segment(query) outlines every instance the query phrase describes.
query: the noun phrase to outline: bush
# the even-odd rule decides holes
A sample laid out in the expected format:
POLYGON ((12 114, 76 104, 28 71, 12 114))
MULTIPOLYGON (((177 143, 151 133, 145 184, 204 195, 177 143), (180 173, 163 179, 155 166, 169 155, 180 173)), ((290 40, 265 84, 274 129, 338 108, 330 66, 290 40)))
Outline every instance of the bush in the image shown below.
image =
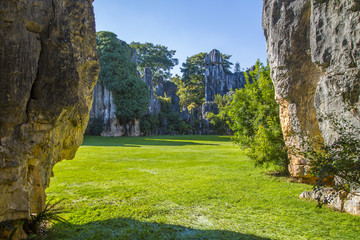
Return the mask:
POLYGON ((245 73, 247 83, 243 89, 238 89, 232 94, 230 104, 226 104, 219 106, 220 114, 226 118, 230 127, 234 132, 233 141, 246 150, 247 155, 254 161, 256 165, 270 164, 271 163, 281 167, 284 172, 288 173, 288 160, 282 133, 279 114, 279 107, 275 100, 275 96, 274 87, 270 77, 270 69, 269 65, 265 66, 258 60, 253 71, 249 71, 249 75, 245 73), (252 82, 249 81, 251 77, 252 82))
POLYGON ((102 117, 98 117, 96 118, 90 119, 90 120, 87 127, 87 134, 98 136, 100 136, 103 131, 104 125, 103 119, 102 117))
POLYGON ((228 111, 226 110, 229 106, 231 102, 231 97, 228 95, 220 96, 222 95, 216 95, 215 98, 215 102, 218 108, 223 110, 218 112, 220 114, 216 114, 212 112, 207 113, 206 118, 210 120, 211 128, 216 134, 229 134, 232 132, 231 131, 228 124, 229 120, 228 111))
POLYGON ((330 120, 332 123, 333 128, 339 137, 333 142, 329 144, 324 143, 320 136, 309 138, 302 146, 304 150, 295 150, 296 153, 305 157, 309 161, 310 167, 309 174, 315 177, 316 181, 314 185, 314 191, 320 191, 327 185, 328 179, 335 177, 337 181, 335 186, 333 188, 335 194, 326 198, 318 199, 320 205, 328 202, 335 196, 344 191, 348 193, 354 188, 360 188, 360 142, 359 137, 360 130, 345 119, 340 121, 330 115, 323 118, 330 120))
POLYGON ((149 114, 145 115, 140 119, 140 130, 142 134, 147 135, 151 135, 155 134, 159 127, 158 120, 157 116, 155 114, 151 115, 147 115, 149 114))

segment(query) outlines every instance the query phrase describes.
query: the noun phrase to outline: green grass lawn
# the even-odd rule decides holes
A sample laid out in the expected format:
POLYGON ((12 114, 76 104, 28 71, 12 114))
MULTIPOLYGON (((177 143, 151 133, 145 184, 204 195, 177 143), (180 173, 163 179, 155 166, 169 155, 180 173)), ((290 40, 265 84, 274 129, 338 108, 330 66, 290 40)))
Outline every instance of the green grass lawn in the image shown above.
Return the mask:
POLYGON ((47 192, 48 198, 65 199, 62 203, 68 213, 61 215, 70 221, 71 226, 60 224, 55 225, 45 239, 360 239, 360 217, 333 211, 325 207, 318 209, 313 201, 298 199, 301 192, 311 189, 311 186, 290 182, 285 178, 275 177, 265 174, 265 168, 256 168, 244 155, 239 148, 229 141, 229 137, 219 136, 156 136, 152 137, 130 137, 114 138, 86 137, 74 160, 61 162, 55 166, 54 174, 47 192))

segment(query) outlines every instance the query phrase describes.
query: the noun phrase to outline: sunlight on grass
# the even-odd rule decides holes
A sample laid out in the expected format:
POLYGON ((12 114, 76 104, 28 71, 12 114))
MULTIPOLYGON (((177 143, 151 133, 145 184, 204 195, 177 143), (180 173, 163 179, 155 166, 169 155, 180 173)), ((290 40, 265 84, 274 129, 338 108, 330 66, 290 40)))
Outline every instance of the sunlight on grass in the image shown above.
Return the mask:
POLYGON ((277 178, 264 174, 265 168, 255 168, 239 149, 230 142, 228 137, 212 136, 157 136, 153 137, 102 138, 98 137, 86 137, 74 160, 62 162, 56 165, 54 171, 55 175, 47 191, 47 195, 59 199, 65 199, 63 203, 68 213, 63 216, 74 226, 56 225, 46 239, 356 239, 360 233, 360 218, 344 213, 335 212, 326 208, 316 209, 316 203, 297 198, 301 192, 312 188, 307 185, 292 183, 283 178, 277 178))

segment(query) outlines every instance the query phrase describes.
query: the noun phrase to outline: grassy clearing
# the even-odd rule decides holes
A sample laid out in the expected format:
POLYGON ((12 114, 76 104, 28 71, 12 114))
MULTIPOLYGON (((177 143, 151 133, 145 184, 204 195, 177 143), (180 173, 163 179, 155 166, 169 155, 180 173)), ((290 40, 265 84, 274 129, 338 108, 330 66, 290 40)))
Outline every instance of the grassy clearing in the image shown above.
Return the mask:
POLYGON ((62 161, 54 169, 55 175, 47 191, 48 196, 63 200, 68 213, 63 216, 71 222, 72 227, 60 224, 55 225, 46 239, 358 239, 360 232, 360 218, 344 213, 335 212, 326 208, 316 209, 316 202, 297 199, 301 192, 312 188, 307 185, 292 183, 283 178, 277 178, 264 174, 265 169, 255 168, 239 149, 230 142, 228 137, 216 136, 153 136, 155 137, 119 138, 86 137, 83 145, 79 150, 74 161, 62 161))

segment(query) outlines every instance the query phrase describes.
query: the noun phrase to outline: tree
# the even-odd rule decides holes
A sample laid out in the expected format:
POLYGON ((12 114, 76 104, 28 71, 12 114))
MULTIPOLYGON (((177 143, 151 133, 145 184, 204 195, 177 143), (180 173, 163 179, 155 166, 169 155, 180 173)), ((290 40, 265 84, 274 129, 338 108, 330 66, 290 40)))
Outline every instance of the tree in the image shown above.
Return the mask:
POLYGON ((162 45, 150 43, 146 42, 147 43, 132 42, 129 46, 136 50, 137 58, 137 65, 142 72, 145 67, 152 69, 153 77, 155 84, 158 83, 159 79, 162 78, 165 80, 169 79, 171 77, 170 70, 178 64, 178 59, 173 57, 177 51, 173 50, 168 50, 168 48, 162 45))
POLYGON ((119 40, 115 34, 111 32, 97 32, 97 49, 99 54, 101 69, 98 80, 108 89, 113 93, 114 101, 116 108, 116 115, 122 125, 130 121, 138 118, 145 114, 148 108, 149 102, 149 94, 147 86, 140 78, 138 75, 135 63, 131 61, 133 56, 133 52, 129 46, 124 42, 119 40))
POLYGON ((240 65, 239 62, 236 62, 234 67, 234 71, 235 75, 236 73, 240 73, 241 71, 240 65))
POLYGON ((230 128, 234 131, 233 141, 245 149, 248 156, 255 161, 255 165, 261 165, 271 163, 281 166, 283 171, 287 171, 288 160, 281 128, 279 114, 279 108, 274 98, 274 88, 270 76, 270 69, 269 65, 265 66, 258 60, 255 65, 253 71, 249 71, 249 75, 245 73, 247 83, 244 89, 237 89, 232 96, 231 104, 219 108, 221 114, 228 116, 230 128), (252 82, 249 79, 251 76, 252 82))

